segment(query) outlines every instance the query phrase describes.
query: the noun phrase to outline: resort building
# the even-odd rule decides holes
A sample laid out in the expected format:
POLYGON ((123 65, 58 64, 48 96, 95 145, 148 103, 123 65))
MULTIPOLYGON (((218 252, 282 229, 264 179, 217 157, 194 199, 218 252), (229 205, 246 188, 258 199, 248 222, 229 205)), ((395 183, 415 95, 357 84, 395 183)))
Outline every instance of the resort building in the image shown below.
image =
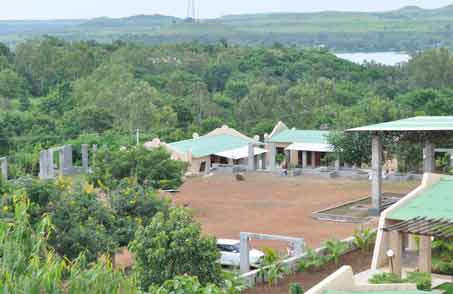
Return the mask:
POLYGON ((162 142, 158 139, 145 143, 145 147, 150 149, 153 148, 162 147, 166 149, 170 152, 173 159, 185 161, 189 163, 188 173, 192 174, 200 174, 207 173, 214 168, 230 168, 234 167, 245 170, 248 168, 250 151, 250 145, 257 145, 252 147, 254 166, 263 169, 266 167, 266 156, 267 150, 259 147, 259 143, 257 138, 253 139, 225 125, 220 128, 218 128, 205 135, 201 136, 194 134, 192 139, 169 143, 162 142))
POLYGON ((334 152, 333 147, 328 141, 329 131, 315 130, 299 130, 294 128, 290 129, 282 122, 278 122, 271 133, 264 138, 268 150, 275 149, 275 153, 284 155, 286 161, 287 167, 306 168, 314 168, 327 165, 329 160, 327 155, 334 152))

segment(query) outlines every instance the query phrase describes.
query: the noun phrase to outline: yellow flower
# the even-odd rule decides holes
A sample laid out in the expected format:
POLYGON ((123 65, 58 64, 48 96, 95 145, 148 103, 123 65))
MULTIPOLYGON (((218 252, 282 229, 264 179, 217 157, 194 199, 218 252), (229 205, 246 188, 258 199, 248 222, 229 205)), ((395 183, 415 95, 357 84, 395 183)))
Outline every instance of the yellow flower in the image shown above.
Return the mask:
POLYGON ((84 193, 86 194, 90 194, 94 193, 94 186, 90 184, 88 184, 86 183, 83 188, 84 193))
POLYGON ((7 206, 3 206, 3 212, 5 212, 5 213, 9 211, 9 207, 7 206))

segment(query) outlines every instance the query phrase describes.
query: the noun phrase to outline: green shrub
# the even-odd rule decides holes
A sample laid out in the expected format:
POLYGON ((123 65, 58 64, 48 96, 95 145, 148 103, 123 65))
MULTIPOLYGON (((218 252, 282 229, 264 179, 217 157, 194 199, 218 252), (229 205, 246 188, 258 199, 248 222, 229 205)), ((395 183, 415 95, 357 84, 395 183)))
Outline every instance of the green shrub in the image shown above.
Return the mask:
POLYGON ((328 257, 320 254, 315 251, 315 250, 308 248, 307 248, 305 256, 299 263, 299 271, 316 271, 328 262, 328 257))
POLYGON ((200 281, 203 285, 221 282, 221 268, 218 262, 219 255, 215 238, 206 236, 202 236, 200 224, 194 222, 193 217, 189 210, 181 208, 170 208, 167 213, 158 212, 146 227, 140 229, 136 232, 134 241, 132 241, 129 247, 135 256, 134 272, 136 272, 141 285, 142 289, 146 289, 153 284, 159 285, 180 275, 186 274, 199 277, 200 281))
POLYGON ((375 242, 376 236, 376 232, 370 229, 361 229, 363 230, 356 231, 353 236, 354 236, 354 244, 363 251, 370 251, 374 242, 375 242))
POLYGON ((116 150, 102 149, 98 150, 93 168, 93 172, 88 178, 93 185, 115 189, 122 179, 132 177, 136 177, 139 184, 155 188, 164 188, 166 189, 179 187, 182 183, 182 178, 187 168, 187 163, 180 161, 172 160, 169 153, 162 148, 152 150, 148 150, 141 146, 137 147, 131 147, 125 150, 115 149, 116 150))
POLYGON ((432 286, 432 278, 431 274, 423 272, 411 272, 407 274, 407 278, 406 280, 411 283, 415 283, 417 287, 418 290, 429 291, 431 290, 432 286))
POLYGON ((301 283, 292 283, 290 286, 289 290, 289 294, 303 294, 304 292, 303 288, 302 287, 300 284, 301 283))
POLYGON ((157 212, 162 211, 164 212, 168 210, 169 202, 163 198, 159 198, 153 189, 144 187, 137 183, 136 178, 126 178, 121 181, 116 189, 107 193, 110 206, 113 210, 115 215, 115 240, 119 241, 119 246, 126 246, 133 240, 135 233, 139 226, 144 226, 148 225, 152 218, 157 212))
POLYGON ((344 242, 335 239, 331 239, 324 242, 324 246, 326 247, 327 252, 327 256, 332 260, 338 265, 341 257, 347 250, 348 249, 348 245, 344 242))
MULTIPOLYGON (((151 285, 148 292, 151 294, 173 294, 177 293, 186 294, 224 294, 218 286, 211 284, 205 286, 201 285, 197 277, 188 276, 187 274, 182 276, 178 276, 173 279, 165 281, 161 286, 151 285)), ((241 292, 236 292, 233 294, 240 293, 241 292)))
POLYGON ((391 273, 382 273, 380 274, 376 274, 372 276, 369 280, 370 283, 373 284, 386 284, 399 283, 403 283, 406 281, 395 274, 391 273))

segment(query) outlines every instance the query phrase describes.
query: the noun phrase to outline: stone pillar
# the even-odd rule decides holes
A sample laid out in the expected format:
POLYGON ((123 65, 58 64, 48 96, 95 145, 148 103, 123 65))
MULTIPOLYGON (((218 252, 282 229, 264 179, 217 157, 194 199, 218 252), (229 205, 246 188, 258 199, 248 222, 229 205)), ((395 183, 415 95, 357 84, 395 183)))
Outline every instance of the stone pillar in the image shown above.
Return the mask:
POLYGON ((89 159, 88 150, 88 146, 87 144, 83 144, 81 145, 82 161, 82 166, 85 172, 86 171, 87 171, 89 167, 89 159))
POLYGON ((302 166, 303 168, 307 168, 307 151, 303 151, 302 154, 302 166))
POLYGON ((59 148, 61 149, 58 149, 59 159, 59 174, 60 176, 64 176, 65 158, 64 158, 65 156, 63 148, 59 148))
POLYGON ((391 259, 391 264, 390 264, 392 272, 400 277, 402 276, 402 256, 403 238, 403 234, 397 231, 394 231, 390 232, 390 247, 392 251, 393 249, 394 255, 391 259))
POLYGON ((311 164, 313 169, 316 168, 316 152, 312 151, 311 154, 312 158, 311 160, 311 164))
POLYGON ((72 169, 73 160, 72 151, 72 146, 70 145, 65 145, 63 148, 64 158, 63 162, 64 164, 64 170, 70 172, 72 169))
POLYGON ((255 171, 256 167, 255 166, 254 145, 253 143, 249 143, 248 146, 248 170, 251 171, 255 171))
POLYGON ((1 158, 0 157, 1 171, 1 176, 4 181, 7 181, 8 179, 8 165, 7 158, 5 157, 1 158))
POLYGON ((48 154, 47 150, 42 150, 44 151, 40 151, 40 155, 39 166, 40 169, 39 176, 40 179, 47 179, 48 177, 48 169, 49 171, 48 164, 48 154))
POLYGON ((382 141, 378 134, 374 134, 372 138, 372 168, 371 172, 372 178, 372 207, 370 210, 370 215, 379 215, 381 210, 382 185, 382 141))
POLYGON ((268 157, 269 161, 269 167, 270 171, 275 171, 276 169, 276 145, 273 143, 268 143, 269 149, 268 157))
POLYGON ((260 169, 259 168, 259 162, 260 156, 256 155, 256 157, 254 154, 254 170, 260 169))
POLYGON ((247 233, 241 232, 240 235, 240 271, 241 273, 245 273, 249 271, 250 269, 250 258, 249 254, 250 250, 249 245, 249 238, 247 233))
POLYGON ((429 236, 420 236, 420 241, 419 262, 419 270, 420 272, 424 272, 431 273, 432 269, 432 238, 429 236))
POLYGON ((300 239, 292 242, 292 246, 294 250, 294 255, 297 256, 302 255, 304 252, 304 243, 302 239, 300 239))
POLYGON ((54 178, 55 176, 54 162, 53 155, 54 150, 53 149, 49 149, 48 151, 47 149, 47 166, 48 172, 47 170, 48 178, 54 178))
POLYGON ((423 154, 424 170, 425 173, 433 173, 435 169, 435 158, 434 153, 435 155, 434 146, 434 145, 428 141, 427 141, 423 150, 423 154))
POLYGON ((261 168, 262 170, 266 170, 266 165, 267 155, 266 153, 262 153, 261 158, 261 168))

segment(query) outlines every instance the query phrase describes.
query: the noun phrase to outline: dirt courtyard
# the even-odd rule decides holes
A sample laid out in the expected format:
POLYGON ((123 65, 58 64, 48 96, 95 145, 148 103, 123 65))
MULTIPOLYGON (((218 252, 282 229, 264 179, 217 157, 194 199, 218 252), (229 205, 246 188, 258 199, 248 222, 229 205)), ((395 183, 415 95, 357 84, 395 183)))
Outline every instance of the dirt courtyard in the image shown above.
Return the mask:
MULTIPOLYGON (((351 235, 361 225, 355 224, 328 222, 316 220, 311 217, 311 213, 316 211, 370 195, 370 183, 366 181, 355 181, 343 178, 337 179, 326 179, 318 177, 303 176, 299 177, 286 177, 260 173, 245 174, 246 181, 238 182, 233 175, 217 175, 209 177, 200 177, 187 179, 180 192, 171 196, 176 204, 185 205, 193 209, 196 219, 200 222, 205 233, 214 235, 218 238, 229 238, 238 239, 241 231, 303 237, 310 247, 317 247, 325 240, 332 238, 342 239, 351 235)), ((383 189, 385 192, 406 193, 418 186, 418 182, 384 183, 383 189)))

